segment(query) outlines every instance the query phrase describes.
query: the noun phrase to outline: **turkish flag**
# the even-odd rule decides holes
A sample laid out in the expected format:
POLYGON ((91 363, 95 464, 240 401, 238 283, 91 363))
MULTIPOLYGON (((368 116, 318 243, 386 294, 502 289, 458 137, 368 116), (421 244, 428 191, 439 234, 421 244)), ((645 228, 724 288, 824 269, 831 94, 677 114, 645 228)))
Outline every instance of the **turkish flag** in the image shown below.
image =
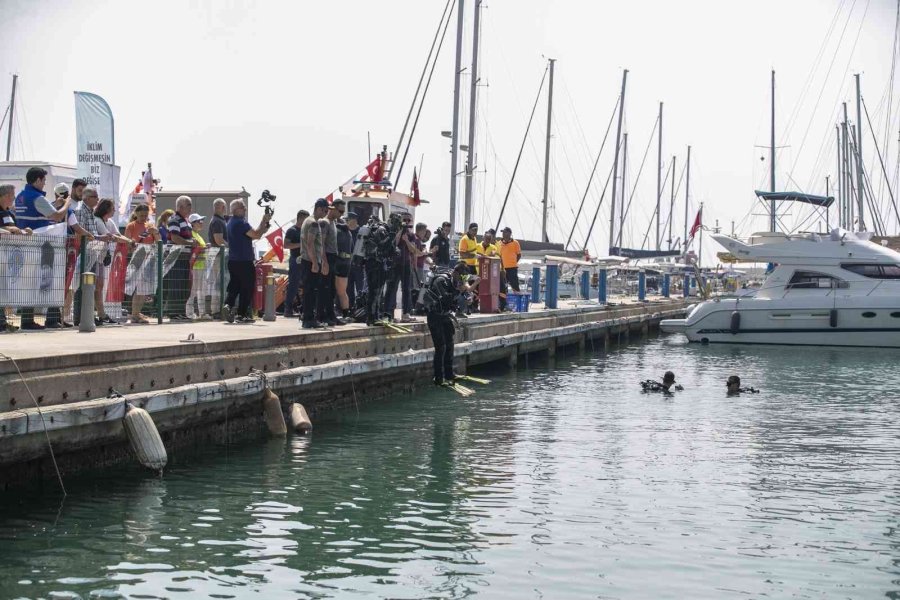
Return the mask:
POLYGON ((268 234, 266 238, 275 254, 278 256, 279 261, 284 261, 283 231, 279 228, 268 234))
POLYGON ((412 181, 411 192, 412 202, 413 206, 420 206, 421 202, 419 191, 419 186, 417 174, 415 167, 412 181))
POLYGON ((692 240, 696 233, 702 226, 702 208, 698 210, 698 211, 693 225, 690 230, 690 237, 692 240))
POLYGON ((127 261, 128 249, 128 245, 123 243, 116 244, 109 270, 107 281, 106 298, 106 302, 115 303, 120 303, 124 301, 125 289, 125 283, 128 260, 127 261))
POLYGON ((383 174, 381 157, 379 156, 370 163, 366 168, 368 179, 374 183, 380 182, 383 178, 383 174))

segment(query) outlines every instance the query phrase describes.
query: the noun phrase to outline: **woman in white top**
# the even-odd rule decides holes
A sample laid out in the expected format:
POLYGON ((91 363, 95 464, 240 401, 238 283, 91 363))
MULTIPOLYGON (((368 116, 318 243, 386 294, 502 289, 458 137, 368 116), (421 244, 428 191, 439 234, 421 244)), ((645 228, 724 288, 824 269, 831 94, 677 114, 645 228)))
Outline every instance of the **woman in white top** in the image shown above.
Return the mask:
MULTIPOLYGON (((131 246, 135 243, 130 239, 121 235, 118 228, 112 218, 115 208, 111 199, 101 199, 94 210, 94 216, 101 220, 109 233, 113 243, 124 243, 131 246)), ((97 312, 97 325, 116 322, 105 314, 104 301, 105 282, 107 270, 104 259, 97 266, 97 274, 95 290, 95 305, 97 312)), ((106 251, 111 254, 114 250, 113 245, 106 251)))

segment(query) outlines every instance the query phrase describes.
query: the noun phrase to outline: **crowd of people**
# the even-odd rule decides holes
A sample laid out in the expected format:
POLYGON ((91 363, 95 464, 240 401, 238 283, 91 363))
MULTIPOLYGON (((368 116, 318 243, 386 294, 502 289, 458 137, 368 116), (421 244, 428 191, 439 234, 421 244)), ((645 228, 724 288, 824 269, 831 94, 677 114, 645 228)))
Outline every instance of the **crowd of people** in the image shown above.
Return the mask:
MULTIPOLYGON (((240 198, 229 204, 222 198, 215 200, 211 217, 195 213, 191 197, 181 196, 154 221, 147 205, 137 205, 121 230, 114 220, 115 204, 81 179, 55 185, 50 200, 46 191, 47 171, 37 166, 26 173, 26 186, 17 193, 13 185, 0 185, 0 234, 28 236, 64 222, 67 241, 77 248, 88 243, 103 248, 98 258, 83 266, 95 273, 95 325, 102 326, 128 320, 137 325, 151 322, 144 309, 152 296, 155 310, 162 301, 165 314, 171 322, 218 318, 238 323, 252 323, 257 261, 253 245, 271 228, 269 211, 255 226, 247 220, 247 206, 240 198), (104 283, 110 275, 110 251, 117 243, 126 246, 131 255, 152 256, 160 240, 166 249, 162 299, 158 299, 155 275, 144 285, 131 285, 123 315, 107 315, 104 283)), ((458 262, 453 262, 452 224, 444 221, 434 234, 424 222, 414 223, 410 213, 393 213, 383 222, 373 217, 362 222, 357 214, 347 211, 346 201, 318 199, 309 210, 301 210, 283 236, 288 278, 282 315, 287 318, 299 318, 302 329, 339 326, 350 322, 393 323, 399 307, 398 326, 412 321, 415 314, 436 320, 425 301, 425 291, 438 274, 449 277, 455 292, 452 305, 453 318, 464 317, 477 305, 478 257, 497 257, 502 270, 502 299, 508 290, 519 291, 518 266, 522 251, 509 228, 502 230, 500 240, 490 228, 479 239, 477 223, 471 223, 457 245, 458 262)), ((48 308, 43 324, 34 321, 35 309, 19 307, 20 327, 7 320, 13 309, 0 309, 0 331, 74 327, 79 317, 72 308, 79 295, 78 278, 67 272, 61 306, 48 308)))

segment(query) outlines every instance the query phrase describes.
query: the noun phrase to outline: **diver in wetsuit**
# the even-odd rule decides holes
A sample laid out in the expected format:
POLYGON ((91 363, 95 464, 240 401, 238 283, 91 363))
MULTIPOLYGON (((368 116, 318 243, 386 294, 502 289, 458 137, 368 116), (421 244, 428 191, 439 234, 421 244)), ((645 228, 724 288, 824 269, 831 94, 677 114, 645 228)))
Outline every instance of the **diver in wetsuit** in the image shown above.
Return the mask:
POLYGON ((742 393, 759 393, 759 391, 751 387, 745 388, 741 388, 741 381, 739 376, 733 375, 728 378, 726 383, 728 395, 736 395, 742 393))
POLYGON ((367 285, 367 292, 364 300, 365 304, 365 320, 368 325, 374 325, 375 321, 381 318, 384 308, 385 288, 389 281, 398 252, 397 246, 394 239, 396 231, 392 231, 391 226, 372 217, 368 224, 368 231, 363 240, 362 252, 367 285))
POLYGON ((453 312, 458 307, 458 299, 464 288, 463 277, 467 270, 466 264, 460 262, 451 270, 440 267, 434 267, 434 275, 423 291, 423 303, 434 348, 433 370, 434 370, 434 384, 441 385, 445 382, 451 382, 457 377, 453 369, 454 341, 456 321, 453 312))
POLYGON ((683 386, 675 384, 675 376, 672 371, 668 371, 664 374, 662 383, 655 380, 645 380, 640 383, 643 391, 648 392, 659 392, 670 393, 673 391, 679 391, 683 390, 683 386))

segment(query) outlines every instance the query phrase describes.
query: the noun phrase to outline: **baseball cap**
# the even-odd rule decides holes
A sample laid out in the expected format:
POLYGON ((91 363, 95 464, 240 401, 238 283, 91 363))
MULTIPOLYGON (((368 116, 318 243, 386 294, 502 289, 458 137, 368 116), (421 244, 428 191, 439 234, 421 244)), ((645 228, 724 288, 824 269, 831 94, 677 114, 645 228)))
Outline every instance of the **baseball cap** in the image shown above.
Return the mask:
POLYGON ((69 193, 70 189, 68 185, 64 182, 60 182, 54 186, 53 191, 55 195, 59 195, 69 193))
POLYGON ((192 224, 199 221, 203 221, 204 219, 205 218, 201 215, 196 213, 194 213, 189 216, 188 221, 192 224))
POLYGON ((477 229, 478 228, 478 224, 473 222, 469 224, 468 229, 472 229, 473 228, 477 229))
POLYGON ((342 206, 346 205, 346 201, 342 199, 336 199, 332 201, 332 206, 335 206, 342 205, 342 206))
POLYGON ((507 226, 508 227, 504 227, 501 231, 501 233, 506 232, 512 233, 512 232, 511 228, 507 226))
POLYGON ((322 198, 318 199, 317 199, 314 205, 314 209, 328 208, 329 206, 328 201, 322 198))

